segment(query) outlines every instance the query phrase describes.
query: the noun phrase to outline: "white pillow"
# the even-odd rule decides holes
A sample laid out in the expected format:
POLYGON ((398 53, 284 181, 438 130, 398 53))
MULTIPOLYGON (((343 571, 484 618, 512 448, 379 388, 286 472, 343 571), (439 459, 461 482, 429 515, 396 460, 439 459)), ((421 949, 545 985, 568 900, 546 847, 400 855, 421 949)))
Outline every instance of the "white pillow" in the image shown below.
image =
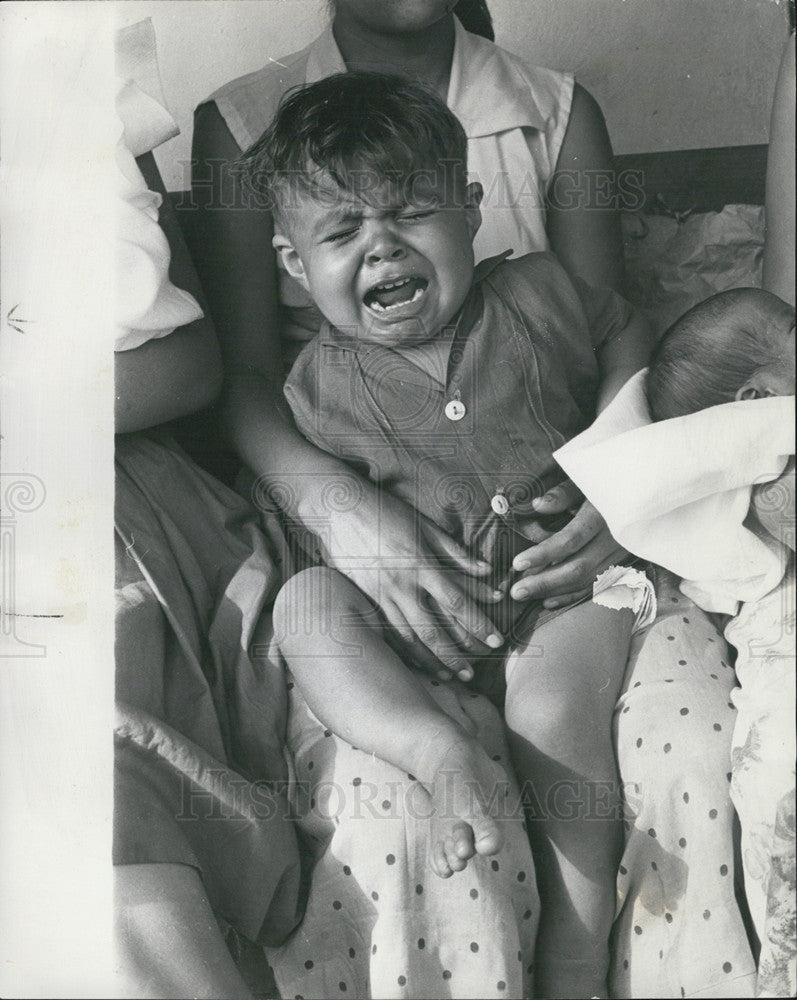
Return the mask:
POLYGON ((177 328, 202 317, 202 310, 192 295, 174 286, 169 280, 170 248, 158 221, 161 196, 149 190, 134 159, 179 133, 176 124, 164 105, 158 70, 154 31, 148 19, 117 32, 117 83, 116 110, 123 129, 116 150, 117 235, 116 246, 115 350, 122 351, 133 349, 149 340, 166 336, 177 328))

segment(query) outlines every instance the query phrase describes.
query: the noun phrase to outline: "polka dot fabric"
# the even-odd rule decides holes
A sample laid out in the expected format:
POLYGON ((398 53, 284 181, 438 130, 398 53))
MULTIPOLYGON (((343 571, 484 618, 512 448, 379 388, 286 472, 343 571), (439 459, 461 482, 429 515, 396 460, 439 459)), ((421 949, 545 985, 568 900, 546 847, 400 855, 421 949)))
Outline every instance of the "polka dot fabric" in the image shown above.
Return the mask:
MULTIPOLYGON (((320 726, 294 686, 288 735, 300 791, 299 826, 316 847, 316 862, 305 918, 298 930, 282 948, 268 950, 281 997, 478 998, 531 996, 534 946, 539 908, 533 866, 514 781, 497 790, 503 802, 505 846, 497 857, 472 861, 465 870, 444 881, 432 873, 427 856, 429 796, 414 778, 338 739, 320 726)), ((429 691, 447 713, 469 727, 476 726, 478 738, 498 763, 508 760, 501 722, 492 704, 456 683, 445 684, 426 680, 429 691)))
POLYGON ((618 911, 615 926, 610 990, 615 997, 742 997, 755 995, 755 967, 734 893, 733 810, 729 795, 730 741, 736 714, 730 696, 736 682, 727 647, 708 617, 678 591, 674 576, 656 569, 657 619, 649 628, 634 637, 624 689, 615 712, 616 747, 626 801, 626 844, 618 876, 618 911))
MULTIPOLYGON (((539 911, 532 860, 519 817, 504 824, 507 846, 496 858, 481 859, 447 881, 437 879, 428 866, 423 790, 411 777, 337 739, 316 721, 293 687, 289 739, 301 794, 299 827, 315 846, 317 859, 305 919, 286 945, 268 952, 282 998, 532 997, 534 941, 539 911)), ((730 698, 735 682, 726 645, 705 614, 680 593, 672 575, 656 569, 657 621, 634 637, 625 684, 615 715, 615 737, 627 804, 626 845, 619 870, 617 915, 612 940, 611 996, 618 997, 743 997, 755 994, 755 968, 735 898, 731 803, 729 798, 730 738, 736 716, 730 698)), ((426 683, 437 701, 452 717, 473 722, 491 756, 508 759, 500 721, 490 702, 457 684, 426 683)), ((516 787, 512 785, 506 812, 512 814, 516 787)))

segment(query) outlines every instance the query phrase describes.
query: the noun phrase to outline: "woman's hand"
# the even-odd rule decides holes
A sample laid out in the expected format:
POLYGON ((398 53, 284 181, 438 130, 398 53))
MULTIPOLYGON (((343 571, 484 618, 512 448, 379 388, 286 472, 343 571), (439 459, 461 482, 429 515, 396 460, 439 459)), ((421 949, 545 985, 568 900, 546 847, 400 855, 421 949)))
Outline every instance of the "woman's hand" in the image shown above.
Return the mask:
POLYGON ((500 646, 503 638, 476 602, 495 602, 503 596, 478 578, 490 573, 490 565, 472 557, 432 522, 399 499, 364 482, 365 490, 354 509, 334 512, 319 536, 325 561, 351 579, 379 607, 388 624, 394 628, 418 666, 446 679, 454 673, 464 680, 472 679, 473 669, 463 653, 473 657, 500 646))
POLYGON ((534 522, 519 531, 536 544, 516 556, 512 567, 523 575, 513 583, 509 594, 517 601, 533 598, 543 600, 544 607, 551 609, 563 606, 590 594, 595 577, 608 563, 622 559, 627 553, 613 538, 602 516, 569 479, 534 502, 535 509, 541 514, 556 514, 577 508, 574 518, 563 528, 553 533, 546 531, 534 522))

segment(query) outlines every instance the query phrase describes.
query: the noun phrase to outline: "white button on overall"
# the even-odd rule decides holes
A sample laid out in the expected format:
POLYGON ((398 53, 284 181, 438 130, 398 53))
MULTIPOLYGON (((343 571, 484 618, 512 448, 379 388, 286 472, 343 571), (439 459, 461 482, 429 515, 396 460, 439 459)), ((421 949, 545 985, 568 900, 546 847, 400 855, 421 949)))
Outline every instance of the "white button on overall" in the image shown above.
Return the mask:
POLYGON ((509 503, 505 495, 500 493, 496 493, 491 500, 491 506, 493 511, 500 516, 504 516, 508 514, 509 510, 509 503))
POLYGON ((455 422, 461 420, 467 412, 464 403, 458 399, 451 399, 446 405, 444 410, 446 417, 450 420, 455 422))

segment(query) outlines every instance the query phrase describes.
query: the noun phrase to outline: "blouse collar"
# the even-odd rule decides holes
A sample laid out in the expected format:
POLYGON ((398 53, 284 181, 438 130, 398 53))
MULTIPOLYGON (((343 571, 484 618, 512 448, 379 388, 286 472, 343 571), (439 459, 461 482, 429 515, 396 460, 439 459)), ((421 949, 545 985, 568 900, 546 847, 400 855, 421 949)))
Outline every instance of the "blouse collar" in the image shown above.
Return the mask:
POLYGON ((530 127, 540 129, 544 127, 544 119, 532 96, 528 82, 519 70, 516 60, 503 49, 486 39, 467 32, 455 17, 455 45, 447 101, 448 106, 460 120, 468 138, 490 135, 515 128, 530 127))

